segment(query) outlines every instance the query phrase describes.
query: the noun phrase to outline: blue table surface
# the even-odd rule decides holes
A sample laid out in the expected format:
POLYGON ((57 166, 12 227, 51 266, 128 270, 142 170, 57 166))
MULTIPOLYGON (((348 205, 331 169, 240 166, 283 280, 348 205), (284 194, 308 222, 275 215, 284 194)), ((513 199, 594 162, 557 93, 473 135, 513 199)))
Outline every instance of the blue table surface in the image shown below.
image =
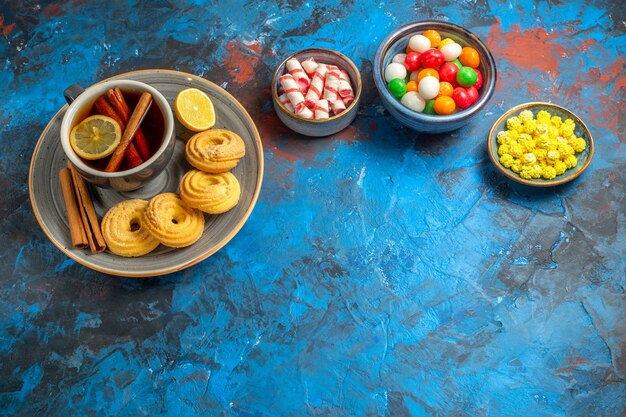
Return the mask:
POLYGON ((610 1, 427 1, 351 2, 347 1, 211 2, 183 0, 73 2, 3 1, 0 11, 0 124, 0 196, 0 416, 49 416, 623 416, 626 412, 625 227, 626 14, 622 3, 610 1), (244 105, 259 128, 265 153, 265 180, 255 210, 241 231, 222 249, 203 262, 175 274, 149 279, 120 278, 97 273, 69 259, 46 238, 32 213, 27 179, 32 152, 46 124, 64 104, 62 89, 73 83, 88 84, 128 71, 156 67, 193 73, 224 87, 244 105), (467 27, 490 46, 500 73, 495 94, 476 120, 459 131, 432 137, 404 128, 385 111, 372 81, 372 61, 379 43, 391 30, 410 21, 440 19, 467 27), (551 101, 570 109, 587 123, 596 141, 596 155, 588 170, 574 182, 550 189, 528 188, 508 180, 494 168, 486 152, 486 136, 493 121, 511 106, 528 101, 551 101), (352 58, 364 76, 364 99, 353 125, 335 136, 312 141, 287 129, 275 115, 269 94, 272 69, 290 52, 313 46, 337 49, 352 58))

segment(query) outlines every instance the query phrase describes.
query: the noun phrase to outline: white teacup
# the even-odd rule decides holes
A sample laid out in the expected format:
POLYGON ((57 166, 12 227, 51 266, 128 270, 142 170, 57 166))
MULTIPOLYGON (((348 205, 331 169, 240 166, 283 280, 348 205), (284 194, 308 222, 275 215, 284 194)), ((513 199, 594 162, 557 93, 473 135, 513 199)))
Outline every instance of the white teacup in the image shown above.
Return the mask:
POLYGON ((174 121, 172 110, 164 96, 155 88, 147 84, 136 81, 119 79, 100 82, 84 90, 78 85, 71 86, 65 92, 65 96, 70 104, 63 117, 60 132, 62 147, 67 157, 85 179, 89 182, 100 187, 124 191, 135 190, 161 173, 169 162, 172 156, 175 144, 174 121), (163 117, 163 130, 162 137, 153 137, 148 139, 160 144, 158 148, 150 158, 134 168, 116 172, 107 172, 95 168, 89 165, 75 153, 70 143, 70 133, 73 127, 87 117, 97 99, 112 88, 120 88, 124 93, 137 94, 147 92, 152 95, 152 106, 157 106, 163 117))

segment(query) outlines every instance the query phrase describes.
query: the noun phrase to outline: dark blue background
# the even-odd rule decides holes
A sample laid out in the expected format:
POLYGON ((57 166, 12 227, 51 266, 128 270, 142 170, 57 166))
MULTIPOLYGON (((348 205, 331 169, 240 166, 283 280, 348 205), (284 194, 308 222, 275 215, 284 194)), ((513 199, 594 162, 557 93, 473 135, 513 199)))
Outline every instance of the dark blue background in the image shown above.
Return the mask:
POLYGON ((132 1, 4 2, 0 9, 0 120, 2 127, 0 145, 0 415, 45 416, 184 416, 191 415, 266 416, 621 416, 626 402, 625 257, 625 36, 623 7, 613 1, 562 1, 316 2, 211 2, 175 0, 132 1), (145 280, 116 278, 97 273, 71 261, 45 238, 31 210, 27 183, 31 154, 42 130, 64 102, 62 89, 75 82, 86 85, 126 71, 153 68, 173 69, 196 74, 224 87, 246 107, 261 133, 265 154, 265 178, 258 204, 242 231, 224 248, 201 264, 169 276, 145 280), (467 27, 490 46, 500 71, 496 92, 483 113, 463 130, 437 136, 419 135, 398 125, 383 108, 372 82, 372 60, 379 43, 391 30, 412 20, 441 19, 467 27), (490 124, 507 108, 526 101, 551 101, 569 108, 588 124, 596 140, 596 155, 589 169, 573 183, 550 189, 531 189, 513 183, 494 170, 485 151, 490 124), (286 129, 273 112, 269 91, 272 69, 290 52, 314 46, 335 48, 352 58, 362 72, 365 92, 361 110, 352 127, 330 138, 309 140, 286 129))

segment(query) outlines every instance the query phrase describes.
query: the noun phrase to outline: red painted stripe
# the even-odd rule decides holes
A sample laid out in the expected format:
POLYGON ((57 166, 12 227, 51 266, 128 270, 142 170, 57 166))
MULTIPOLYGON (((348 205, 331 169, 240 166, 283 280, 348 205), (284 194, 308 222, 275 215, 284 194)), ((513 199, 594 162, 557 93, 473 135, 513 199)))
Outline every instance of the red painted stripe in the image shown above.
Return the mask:
POLYGON ((310 92, 311 90, 319 97, 317 98, 321 97, 321 92, 317 87, 316 85, 312 84, 309 87, 310 92))

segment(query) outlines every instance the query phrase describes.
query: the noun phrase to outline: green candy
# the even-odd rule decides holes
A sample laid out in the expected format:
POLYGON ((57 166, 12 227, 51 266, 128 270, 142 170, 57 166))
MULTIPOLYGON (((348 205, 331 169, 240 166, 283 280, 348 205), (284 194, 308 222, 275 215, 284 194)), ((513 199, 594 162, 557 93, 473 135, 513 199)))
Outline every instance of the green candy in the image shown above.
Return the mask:
POLYGON ((436 100, 432 99, 428 101, 427 101, 423 111, 423 113, 433 115, 437 114, 436 113, 434 109, 434 105, 435 101, 436 100))
POLYGON ((468 87, 473 85, 477 80, 477 74, 473 68, 464 66, 460 68, 457 74, 457 80, 458 84, 464 87, 468 87))
POLYGON ((452 61, 451 62, 455 64, 459 69, 463 67, 463 66, 459 59, 458 58, 452 61))
POLYGON ((404 94, 406 94, 406 84, 405 80, 398 78, 396 78, 391 80, 388 84, 388 88, 392 95, 398 99, 401 99, 404 94))

